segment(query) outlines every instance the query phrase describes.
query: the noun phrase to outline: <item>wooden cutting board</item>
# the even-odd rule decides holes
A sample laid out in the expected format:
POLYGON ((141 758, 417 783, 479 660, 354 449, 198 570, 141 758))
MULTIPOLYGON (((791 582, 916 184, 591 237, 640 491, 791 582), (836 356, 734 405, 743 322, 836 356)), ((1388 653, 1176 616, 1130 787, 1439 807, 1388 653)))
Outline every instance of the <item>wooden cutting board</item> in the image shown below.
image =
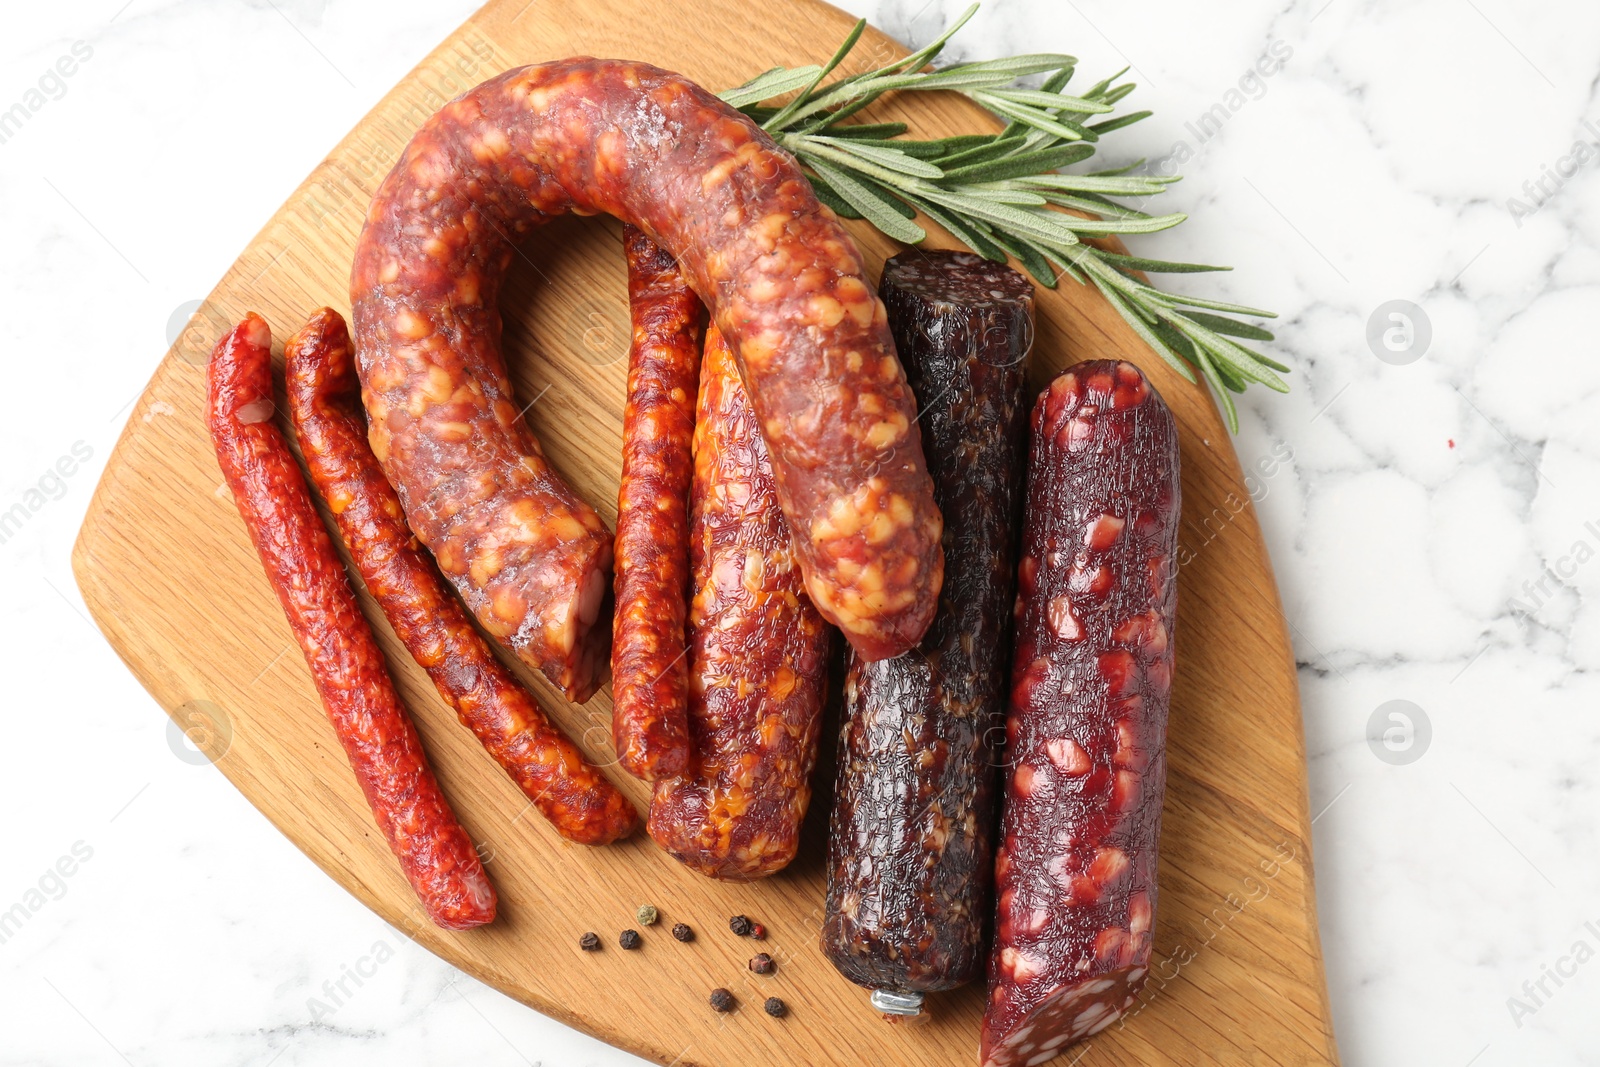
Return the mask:
MULTIPOLYGON (((501 918, 489 928, 450 934, 419 921, 414 900, 371 819, 221 478, 203 422, 204 364, 217 335, 249 309, 265 315, 280 341, 323 303, 346 311, 350 255, 369 198, 417 126, 448 98, 509 67, 583 53, 651 61, 721 90, 769 67, 822 61, 852 24, 849 16, 813 0, 634 2, 627 0, 492 0, 397 86, 315 170, 227 272, 158 369, 109 461, 74 550, 75 575, 94 617, 133 672, 254 805, 331 877, 437 955, 536 1009, 656 1062, 744 1067, 786 1064, 966 1065, 975 1062, 982 988, 934 996, 926 1022, 890 1026, 869 1010, 865 992, 836 975, 815 945, 822 914, 830 752, 826 752, 802 854, 787 872, 755 886, 718 885, 685 870, 644 838, 598 850, 561 842, 443 704, 369 601, 363 598, 448 795, 485 856, 501 897, 501 918), (745 967, 756 946, 727 932, 731 913, 746 913, 766 923, 779 973, 757 978, 745 967), (643 902, 663 912, 636 953, 614 947, 643 902), (740 1008, 725 1017, 708 1010, 707 993, 719 985, 734 991, 740 1008), (788 1019, 767 1018, 760 1003, 775 993, 792 1007, 788 1019), (677 944, 666 930, 681 920, 700 932, 694 944, 677 944), (584 930, 600 932, 606 950, 586 955, 576 943, 584 930)), ((1144 1011, 1059 1062, 1087 1064, 1323 1064, 1337 1061, 1316 929, 1303 740, 1293 656, 1244 476, 1210 400, 1147 351, 1097 294, 1071 284, 1039 295, 1035 382, 1082 358, 1122 356, 1142 364, 1172 405, 1182 430, 1184 557, 1154 963, 1144 1011)), ((518 390, 554 464, 610 522, 615 515, 628 324, 619 224, 609 219, 560 219, 529 240, 505 290, 506 349, 518 390)), ((964 100, 923 96, 880 111, 930 136, 994 129, 993 120, 964 100)), ((540 677, 528 677, 538 695, 595 760, 610 763, 608 690, 581 707, 564 703, 540 677)), ((905 54, 896 42, 870 31, 845 74, 905 54)), ((862 224, 852 226, 874 272, 894 247, 862 224)), ((617 773, 642 809, 646 790, 617 773)))

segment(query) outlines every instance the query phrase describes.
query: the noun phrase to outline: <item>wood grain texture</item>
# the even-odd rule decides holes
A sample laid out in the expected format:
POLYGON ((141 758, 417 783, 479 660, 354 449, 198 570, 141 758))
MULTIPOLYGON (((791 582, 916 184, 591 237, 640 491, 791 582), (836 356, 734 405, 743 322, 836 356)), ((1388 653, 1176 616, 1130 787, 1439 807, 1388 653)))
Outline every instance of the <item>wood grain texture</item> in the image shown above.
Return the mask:
MULTIPOLYGON (((819 951, 831 735, 800 858, 781 876, 751 886, 716 885, 683 869, 643 838, 596 850, 561 841, 440 700, 362 594, 446 792, 484 855, 501 897, 501 919, 486 929, 446 934, 423 921, 354 781, 219 473, 203 421, 204 363, 214 339, 248 309, 265 315, 281 341, 322 303, 345 309, 352 248, 369 198, 419 123, 447 99, 505 68, 579 53, 650 60, 720 90, 770 66, 820 61, 851 25, 847 15, 814 1, 635 3, 622 0, 494 0, 436 50, 373 110, 291 197, 216 287, 139 399, 96 493, 73 555, 78 584, 100 627, 147 689, 183 726, 198 725, 218 768, 314 862, 376 912, 455 965, 539 1010, 657 1062, 745 1067, 760 1064, 969 1064, 975 1061, 982 989, 933 996, 927 1022, 891 1027, 869 1011, 864 992, 837 976, 819 951), (726 917, 738 911, 766 922, 779 974, 762 979, 745 969, 754 945, 727 932, 726 917), (646 901, 663 911, 640 952, 622 953, 614 939, 646 901), (730 987, 740 1009, 721 1017, 705 1006, 711 987, 730 987), (760 1000, 776 993, 792 1007, 783 1021, 762 1014, 760 1000), (666 931, 679 920, 700 932, 693 945, 677 944, 666 931), (607 948, 581 954, 576 939, 593 928, 607 948)), ((1075 1064, 1327 1064, 1337 1060, 1320 959, 1311 876, 1306 778, 1294 663, 1266 554, 1236 457, 1209 399, 1162 366, 1095 294, 1072 285, 1041 295, 1032 373, 1037 384, 1079 358, 1122 356, 1142 364, 1171 404, 1182 430, 1184 508, 1177 655, 1154 965, 1144 1011, 1090 1043, 1075 1064)), ((609 219, 560 219, 525 244, 504 295, 508 360, 531 422, 554 464, 608 520, 614 520, 628 329, 620 225, 609 219)), ((564 703, 541 678, 519 672, 595 760, 610 763, 609 689, 582 708, 564 703)), ((878 109, 929 136, 994 129, 993 121, 963 100, 920 97, 911 111, 893 103, 878 109)), ((895 42, 871 31, 846 73, 905 53, 895 42)), ((852 225, 874 272, 895 248, 863 226, 852 225)), ((623 782, 642 808, 646 789, 623 782)))

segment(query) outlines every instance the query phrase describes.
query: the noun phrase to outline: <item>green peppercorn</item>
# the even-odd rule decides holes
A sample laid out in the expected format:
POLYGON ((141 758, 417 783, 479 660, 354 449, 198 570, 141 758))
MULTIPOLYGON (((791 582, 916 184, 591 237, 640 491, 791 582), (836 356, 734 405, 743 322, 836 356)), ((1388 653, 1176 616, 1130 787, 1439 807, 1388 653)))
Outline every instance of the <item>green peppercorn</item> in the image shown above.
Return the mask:
POLYGON ((636 918, 639 923, 644 926, 650 926, 655 924, 659 918, 658 910, 654 906, 646 904, 639 907, 636 912, 636 918))

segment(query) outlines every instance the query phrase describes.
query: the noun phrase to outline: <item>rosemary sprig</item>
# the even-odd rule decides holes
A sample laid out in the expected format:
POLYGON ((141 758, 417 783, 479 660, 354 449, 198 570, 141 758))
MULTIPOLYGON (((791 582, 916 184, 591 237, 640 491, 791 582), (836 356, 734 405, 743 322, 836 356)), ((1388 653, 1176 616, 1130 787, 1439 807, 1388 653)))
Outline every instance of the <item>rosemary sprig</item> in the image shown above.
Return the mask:
POLYGON ((917 245, 928 235, 915 221, 919 212, 976 252, 998 262, 1013 256, 1040 284, 1054 288, 1061 275, 1095 286, 1143 340, 1189 382, 1204 377, 1233 432, 1239 421, 1232 397, 1254 382, 1285 393, 1287 367, 1240 342, 1270 342, 1271 332, 1234 316, 1276 317, 1268 311, 1161 291, 1149 285, 1140 273, 1188 273, 1231 269, 1112 253, 1087 242, 1097 236, 1154 233, 1185 221, 1185 213, 1153 215, 1120 199, 1155 197, 1179 178, 1134 174, 1140 164, 1083 173, 1061 173, 1061 168, 1090 161, 1101 137, 1150 116, 1148 110, 1115 115, 1117 106, 1136 86, 1119 81, 1126 69, 1073 96, 1065 92, 1078 64, 1074 56, 1044 53, 925 69, 979 7, 975 3, 934 42, 898 62, 823 84, 857 45, 866 23, 860 20, 827 63, 800 68, 774 68, 720 96, 759 124, 805 165, 820 199, 846 218, 864 219, 895 240, 917 245), (1007 122, 999 133, 907 140, 905 123, 846 123, 885 93, 930 90, 959 92, 1007 122), (1032 75, 1047 75, 1036 89, 1018 82, 1032 75), (793 97, 777 107, 760 104, 791 93, 793 97))

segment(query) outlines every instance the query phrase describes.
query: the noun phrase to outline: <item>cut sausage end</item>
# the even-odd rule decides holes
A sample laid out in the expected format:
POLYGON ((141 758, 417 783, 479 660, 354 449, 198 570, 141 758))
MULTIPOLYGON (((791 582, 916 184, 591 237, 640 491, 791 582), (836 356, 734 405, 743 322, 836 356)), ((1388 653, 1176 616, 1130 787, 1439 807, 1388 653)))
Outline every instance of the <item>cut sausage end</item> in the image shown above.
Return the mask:
POLYGON ((980 1061, 983 1067, 1031 1067, 1048 1062, 1068 1048, 1104 1030, 1136 1009, 1147 972, 1145 962, 1062 984, 1025 1011, 1007 1012, 992 1003, 981 1034, 980 1061))

